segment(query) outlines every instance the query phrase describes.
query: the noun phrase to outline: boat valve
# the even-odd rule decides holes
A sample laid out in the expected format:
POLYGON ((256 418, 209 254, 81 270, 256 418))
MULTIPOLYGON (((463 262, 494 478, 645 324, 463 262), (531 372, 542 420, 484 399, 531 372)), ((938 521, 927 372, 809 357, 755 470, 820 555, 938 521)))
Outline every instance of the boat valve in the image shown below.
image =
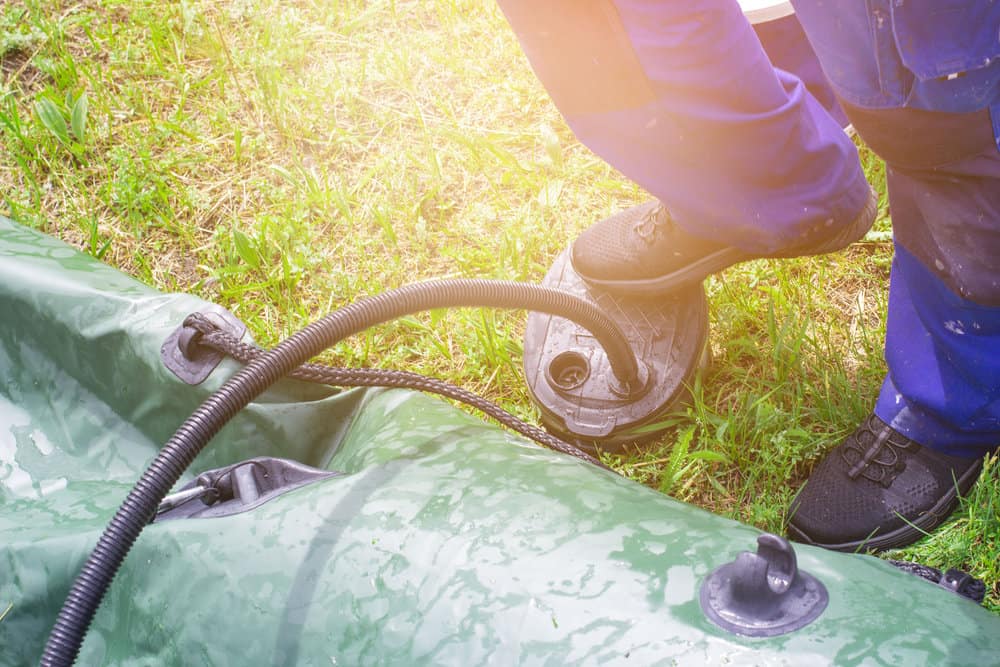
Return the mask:
POLYGON ((717 568, 708 575, 702 585, 700 595, 701 606, 707 617, 718 626, 734 634, 753 637, 769 637, 781 635, 800 629, 818 618, 826 608, 829 598, 826 587, 814 577, 798 569, 795 551, 786 539, 772 534, 763 534, 757 539, 758 547, 756 554, 744 550, 736 559, 717 568))

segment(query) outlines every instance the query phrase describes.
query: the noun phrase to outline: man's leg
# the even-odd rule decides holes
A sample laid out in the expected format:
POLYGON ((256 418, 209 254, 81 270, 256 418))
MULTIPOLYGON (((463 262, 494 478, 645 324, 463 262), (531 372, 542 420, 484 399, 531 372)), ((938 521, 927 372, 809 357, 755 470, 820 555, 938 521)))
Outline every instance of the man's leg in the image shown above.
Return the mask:
POLYGON ((847 126, 849 122, 829 84, 795 14, 794 13, 777 19, 756 23, 751 21, 754 29, 774 67, 792 73, 799 78, 810 92, 841 127, 847 126))
MULTIPOLYGON (((882 549, 908 545, 945 520, 977 478, 982 457, 1000 445, 1000 237, 999 63, 982 68, 988 57, 974 52, 967 60, 978 67, 952 76, 928 76, 935 69, 935 47, 941 62, 955 62, 955 46, 924 39, 926 53, 908 54, 896 51, 918 25, 933 30, 916 15, 881 13, 858 2, 855 12, 838 5, 836 21, 818 4, 800 2, 800 17, 858 132, 886 161, 896 249, 891 278, 885 354, 889 370, 873 415, 818 465, 790 509, 789 533, 796 538, 838 550, 882 549)), ((995 35, 1000 15, 994 10, 992 27, 969 2, 970 14, 951 17, 967 26, 941 26, 940 35, 963 35, 974 47, 979 29, 995 35)))
POLYGON ((535 70, 576 135, 597 154, 661 200, 664 206, 627 212, 611 224, 600 224, 574 244, 574 267, 587 281, 624 292, 662 292, 678 286, 671 276, 676 269, 687 282, 699 282, 706 275, 738 260, 756 257, 837 250, 866 232, 874 216, 873 202, 852 142, 796 77, 773 68, 735 0, 703 0, 699 2, 639 2, 632 0, 556 0, 540 3, 523 0, 499 0, 535 70))

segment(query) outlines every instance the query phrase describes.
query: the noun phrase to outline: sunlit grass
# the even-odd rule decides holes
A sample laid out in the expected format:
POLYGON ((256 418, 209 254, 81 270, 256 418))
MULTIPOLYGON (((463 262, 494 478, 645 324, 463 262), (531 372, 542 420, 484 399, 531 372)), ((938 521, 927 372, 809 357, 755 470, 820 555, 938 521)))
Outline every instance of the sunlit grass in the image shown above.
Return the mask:
MULTIPOLYGON (((59 237, 160 289, 190 292, 228 307, 248 324, 259 342, 272 344, 346 302, 417 280, 456 275, 539 281, 557 253, 590 223, 647 197, 575 141, 536 80, 494 3, 482 1, 330 2, 259 0, 152 2, 145 0, 31 1, 0 5, 0 180, 5 215, 59 237)), ((881 354, 891 245, 882 164, 864 151, 865 168, 883 197, 876 233, 843 253, 821 258, 749 263, 708 281, 714 365, 698 378, 691 407, 669 418, 674 429, 642 452, 610 459, 624 473, 665 492, 770 531, 781 531, 785 506, 818 459, 868 414, 885 370, 881 354)), ((399 367, 440 377, 484 394, 524 418, 536 419, 519 370, 525 313, 461 311, 413 316, 338 344, 324 359, 338 364, 399 367)), ((996 522, 1000 488, 994 463, 953 522, 919 545, 893 556, 969 570, 990 582, 989 607, 1000 612, 1000 528, 996 522)))

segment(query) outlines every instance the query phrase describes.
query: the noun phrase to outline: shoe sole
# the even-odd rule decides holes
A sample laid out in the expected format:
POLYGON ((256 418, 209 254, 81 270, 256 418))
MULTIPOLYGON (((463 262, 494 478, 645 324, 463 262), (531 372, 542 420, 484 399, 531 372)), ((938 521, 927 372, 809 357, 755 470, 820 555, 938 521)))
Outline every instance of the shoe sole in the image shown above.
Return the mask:
POLYGON ((964 473, 944 496, 928 511, 914 520, 895 530, 860 540, 834 544, 815 541, 789 521, 787 528, 788 536, 794 541, 841 552, 880 551, 907 546, 921 539, 949 518, 958 505, 959 495, 964 496, 972 487, 980 475, 983 461, 979 461, 964 473))
POLYGON ((700 283, 710 275, 720 272, 735 264, 756 259, 775 258, 784 258, 824 254, 842 249, 854 242, 862 239, 871 227, 876 217, 878 200, 877 192, 871 191, 870 196, 865 206, 844 232, 844 238, 829 242, 832 247, 827 247, 817 251, 807 251, 800 253, 774 254, 751 254, 734 247, 723 248, 677 270, 653 278, 633 280, 614 280, 586 277, 578 271, 577 272, 588 284, 613 293, 640 296, 655 296, 669 293, 685 287, 700 283))
POLYGON ((763 258, 766 256, 749 254, 732 247, 728 247, 706 256, 673 272, 649 279, 631 280, 610 280, 590 278, 583 278, 590 285, 614 293, 641 296, 655 296, 675 291, 701 283, 707 277, 740 262, 763 258))

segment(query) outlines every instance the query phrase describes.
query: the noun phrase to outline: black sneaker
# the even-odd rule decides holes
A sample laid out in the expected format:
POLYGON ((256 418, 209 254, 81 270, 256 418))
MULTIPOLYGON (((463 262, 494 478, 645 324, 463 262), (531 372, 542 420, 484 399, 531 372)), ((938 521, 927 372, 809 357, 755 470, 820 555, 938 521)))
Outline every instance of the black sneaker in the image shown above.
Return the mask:
POLYGON ((789 509, 788 534, 791 539, 838 551, 881 550, 905 546, 918 540, 943 522, 957 507, 960 495, 964 495, 977 480, 982 466, 982 458, 969 459, 946 455, 922 446, 894 430, 875 415, 870 415, 857 429, 819 463, 789 509))
POLYGON ((789 257, 822 254, 839 250, 864 236, 872 225, 877 213, 877 195, 873 191, 863 209, 848 226, 824 237, 825 227, 816 228, 812 239, 776 254, 760 255, 691 235, 676 225, 658 200, 640 204, 601 221, 584 231, 572 246, 572 265, 577 274, 589 284, 611 292, 646 296, 667 293, 702 281, 708 276, 739 262, 766 257, 789 257))

